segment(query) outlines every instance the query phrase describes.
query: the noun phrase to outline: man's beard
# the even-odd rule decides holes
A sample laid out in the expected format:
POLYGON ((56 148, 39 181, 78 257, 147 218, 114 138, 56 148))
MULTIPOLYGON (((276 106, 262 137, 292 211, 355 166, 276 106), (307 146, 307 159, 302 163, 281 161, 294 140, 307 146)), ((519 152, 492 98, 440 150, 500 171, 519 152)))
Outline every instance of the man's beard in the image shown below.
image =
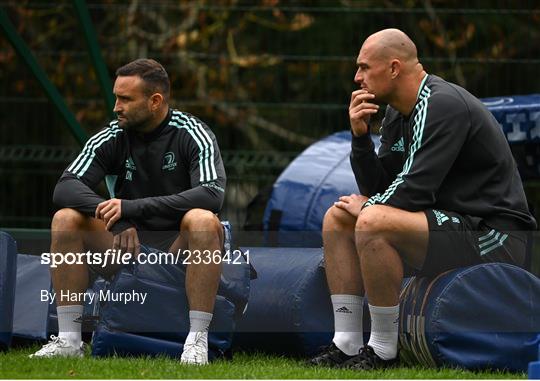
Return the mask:
POLYGON ((133 131, 139 131, 144 130, 147 125, 148 121, 151 119, 150 116, 146 118, 142 119, 127 119, 124 115, 124 119, 118 121, 119 127, 126 130, 133 131))

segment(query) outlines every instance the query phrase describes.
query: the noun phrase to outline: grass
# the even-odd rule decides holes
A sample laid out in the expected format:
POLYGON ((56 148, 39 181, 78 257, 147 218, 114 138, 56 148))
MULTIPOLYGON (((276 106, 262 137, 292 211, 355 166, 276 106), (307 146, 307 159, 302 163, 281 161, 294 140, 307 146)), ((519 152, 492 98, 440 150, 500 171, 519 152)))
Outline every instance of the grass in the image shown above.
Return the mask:
POLYGON ((232 361, 220 360, 203 367, 181 365, 179 361, 164 357, 154 358, 95 358, 89 357, 73 359, 66 358, 44 359, 31 359, 26 356, 39 348, 31 347, 15 349, 0 354, 0 378, 35 378, 78 379, 82 378, 107 379, 119 379, 134 378, 155 379, 162 378, 173 379, 177 378, 202 379, 329 379, 489 379, 526 379, 526 374, 498 372, 472 372, 455 369, 430 369, 415 367, 405 367, 382 371, 366 372, 307 367, 299 360, 262 354, 236 353, 232 361))

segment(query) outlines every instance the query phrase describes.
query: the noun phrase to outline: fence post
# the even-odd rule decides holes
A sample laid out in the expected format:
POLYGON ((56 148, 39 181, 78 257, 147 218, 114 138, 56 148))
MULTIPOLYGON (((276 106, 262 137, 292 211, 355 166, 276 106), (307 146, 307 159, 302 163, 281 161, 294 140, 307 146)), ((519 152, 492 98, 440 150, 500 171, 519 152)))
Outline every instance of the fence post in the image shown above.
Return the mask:
POLYGON ((113 111, 115 101, 112 91, 112 83, 104 60, 103 59, 96 35, 85 0, 72 0, 83 31, 84 36, 87 43, 92 62, 105 100, 108 114, 111 119, 115 119, 115 115, 113 111))
POLYGON ((71 132, 80 145, 83 145, 87 139, 87 135, 67 106, 63 98, 54 85, 48 78, 46 74, 34 57, 32 53, 26 44, 17 32, 14 26, 9 19, 6 11, 0 6, 0 24, 2 31, 17 53, 21 57, 23 61, 29 68, 40 84, 49 99, 60 113, 67 124, 71 132))

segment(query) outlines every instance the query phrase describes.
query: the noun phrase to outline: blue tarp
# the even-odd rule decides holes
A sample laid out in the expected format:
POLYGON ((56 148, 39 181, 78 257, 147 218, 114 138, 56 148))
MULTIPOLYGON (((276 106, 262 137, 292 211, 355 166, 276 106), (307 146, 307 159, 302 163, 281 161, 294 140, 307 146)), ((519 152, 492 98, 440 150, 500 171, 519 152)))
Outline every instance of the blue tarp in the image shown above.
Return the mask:
MULTIPOLYGON (((274 185, 271 198, 268 203, 264 217, 264 230, 274 230, 270 223, 273 218, 272 214, 278 211, 281 215, 277 231, 311 231, 320 232, 324 215, 327 209, 336 201, 339 196, 359 192, 349 161, 350 147, 350 132, 344 131, 329 136, 314 144, 308 148, 291 163, 278 178, 274 185)), ((311 242, 301 242, 299 246, 320 246, 320 240, 315 239, 311 242)), ((283 245, 290 244, 294 237, 289 236, 279 241, 283 245)), ((372 137, 377 149, 380 145, 378 137, 372 137)))
POLYGON ((507 139, 510 143, 527 142, 540 142, 540 94, 532 94, 530 95, 523 95, 503 97, 483 98, 482 101, 492 113, 502 127, 507 139))

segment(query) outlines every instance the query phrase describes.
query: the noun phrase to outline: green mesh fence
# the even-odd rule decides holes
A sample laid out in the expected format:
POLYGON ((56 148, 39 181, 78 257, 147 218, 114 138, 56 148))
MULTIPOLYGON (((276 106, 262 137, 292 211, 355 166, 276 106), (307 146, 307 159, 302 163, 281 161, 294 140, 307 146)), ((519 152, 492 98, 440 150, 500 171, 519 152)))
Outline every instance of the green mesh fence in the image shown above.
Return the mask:
MULTIPOLYGON (((138 57, 151 57, 161 61, 171 75, 173 106, 197 115, 209 125, 217 135, 229 175, 228 190, 223 216, 239 227, 244 223, 248 202, 262 190, 267 190, 291 159, 313 142, 333 132, 348 128, 347 106, 354 83, 355 59, 363 39, 372 32, 387 27, 402 28, 417 42, 421 60, 428 71, 465 86, 478 97, 535 93, 540 87, 537 69, 540 62, 540 5, 534 1, 478 1, 471 5, 458 1, 429 0, 400 2, 362 1, 161 1, 87 2, 106 65, 112 78, 117 67, 138 57)), ((20 228, 46 228, 53 211, 51 196, 57 178, 78 150, 78 146, 32 76, 5 39, 0 38, 0 170, 3 180, 0 185, 0 226, 20 228)), ((107 113, 78 21, 70 1, 2 1, 0 5, 6 10, 17 29, 86 131, 92 135, 107 122, 107 113)), ((536 192, 537 187, 529 186, 530 192, 536 192)))

